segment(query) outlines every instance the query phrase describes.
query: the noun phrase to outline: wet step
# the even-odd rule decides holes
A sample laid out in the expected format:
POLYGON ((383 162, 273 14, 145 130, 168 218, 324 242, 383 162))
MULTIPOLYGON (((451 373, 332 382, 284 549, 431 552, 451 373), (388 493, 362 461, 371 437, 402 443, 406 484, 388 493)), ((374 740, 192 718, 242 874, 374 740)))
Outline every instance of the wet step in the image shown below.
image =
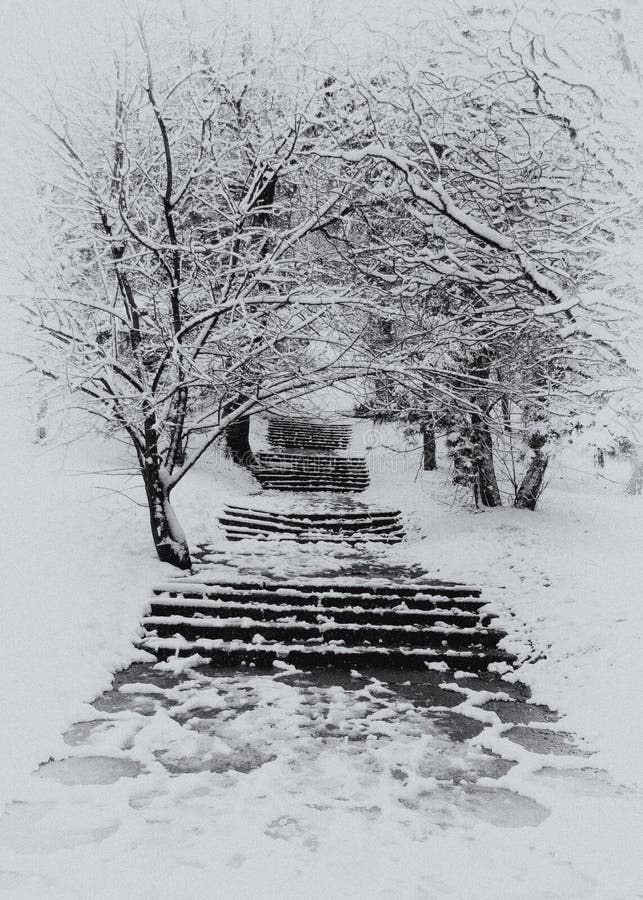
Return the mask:
POLYGON ((320 449, 347 449, 351 439, 351 426, 343 423, 339 424, 325 423, 320 421, 271 418, 268 423, 268 439, 271 445, 277 448, 320 449))
POLYGON ((461 627, 474 627, 479 624, 488 625, 492 618, 488 616, 480 616, 475 612, 456 609, 411 609, 401 606, 392 608, 376 607, 365 608, 357 606, 342 607, 317 604, 313 605, 293 605, 285 603, 276 603, 224 600, 185 601, 181 602, 169 597, 156 597, 151 604, 150 616, 210 616, 239 618, 247 615, 256 621, 277 621, 296 616, 298 621, 314 623, 329 619, 339 623, 388 624, 392 625, 407 624, 425 625, 446 624, 461 627))
POLYGON ((392 590, 386 594, 370 593, 364 590, 358 593, 344 592, 340 589, 324 591, 302 590, 280 587, 269 591, 261 587, 224 585, 204 586, 200 589, 194 587, 181 590, 176 585, 160 586, 153 590, 152 605, 174 606, 182 604, 203 612, 215 608, 222 603, 237 602, 253 607, 260 605, 301 608, 314 608, 321 612, 333 609, 342 609, 353 612, 377 615, 379 610, 391 611, 397 614, 462 612, 480 617, 480 608, 485 604, 481 598, 433 595, 420 593, 405 596, 392 590))
POLYGON ((171 637, 178 633, 190 640, 204 637, 229 641, 237 639, 259 642, 288 640, 294 642, 341 643, 350 648, 370 644, 385 646, 424 647, 445 647, 463 649, 481 649, 496 646, 507 633, 493 628, 429 625, 415 623, 409 624, 367 624, 352 621, 339 623, 332 619, 322 622, 306 622, 293 615, 291 621, 268 621, 255 619, 248 615, 239 617, 195 616, 172 614, 147 615, 142 623, 145 630, 161 637, 171 637))
POLYGON ((372 509, 366 505, 342 503, 340 508, 328 506, 322 510, 317 503, 311 512, 309 509, 299 510, 291 505, 293 501, 287 501, 289 505, 282 509, 278 508, 276 499, 271 499, 268 506, 250 506, 228 503, 224 508, 230 511, 237 510, 251 513, 256 517, 267 517, 288 523, 294 520, 306 523, 314 523, 328 525, 338 522, 342 523, 356 521, 359 525, 363 522, 388 522, 399 521, 401 514, 399 510, 390 510, 372 509))
POLYGON ((351 456, 343 454, 307 453, 292 453, 257 451, 255 457, 262 466, 300 466, 305 469, 310 469, 322 471, 326 469, 337 470, 366 470, 366 462, 363 456, 351 456))
POLYGON ((304 474, 263 470, 253 470, 253 474, 262 486, 268 490, 291 491, 297 492, 302 491, 308 492, 321 491, 349 493, 363 491, 368 487, 369 481, 368 476, 351 477, 340 475, 318 475, 312 474, 308 476, 304 474))
POLYGON ((227 539, 231 541, 249 539, 264 541, 268 541, 276 539, 287 540, 300 544, 325 542, 335 544, 357 545, 368 541, 377 543, 392 544, 399 543, 403 538, 403 532, 398 535, 390 534, 379 535, 370 533, 351 535, 330 535, 325 532, 286 532, 275 534, 251 528, 246 528, 225 524, 227 539))
POLYGON ((387 667, 395 669, 422 669, 431 664, 444 664, 451 668, 466 671, 486 670, 491 663, 513 663, 513 656, 499 649, 472 650, 438 649, 408 647, 390 648, 365 644, 358 646, 345 646, 338 644, 306 644, 275 642, 250 643, 239 640, 226 641, 203 638, 191 641, 180 636, 165 638, 150 636, 140 641, 140 647, 152 653, 161 660, 176 656, 183 657, 197 655, 215 665, 269 665, 280 660, 305 668, 330 667, 368 671, 370 667, 387 667))
POLYGON ((226 505, 219 521, 224 528, 228 539, 235 540, 246 538, 292 540, 302 543, 308 542, 355 543, 365 541, 377 541, 389 543, 399 542, 405 536, 399 513, 394 511, 386 513, 342 515, 341 513, 312 516, 303 511, 284 513, 226 505))
POLYGON ((371 582, 344 578, 302 581, 294 579, 284 583, 272 580, 237 578, 224 581, 209 577, 207 570, 195 575, 161 583, 153 588, 153 595, 179 596, 190 599, 236 595, 251 597, 272 598, 272 602, 301 601, 305 599, 344 605, 356 602, 367 605, 396 606, 403 602, 412 607, 450 607, 454 605, 477 610, 485 604, 479 589, 449 582, 401 583, 371 582))
POLYGON ((227 582, 208 582, 206 572, 158 585, 154 590, 149 614, 141 622, 147 634, 140 645, 163 658, 166 654, 191 650, 219 662, 232 654, 230 664, 283 659, 292 651, 304 655, 308 665, 346 665, 349 657, 359 657, 359 665, 380 664, 412 668, 446 660, 463 668, 481 669, 496 661, 508 661, 510 657, 497 647, 505 632, 491 626, 492 619, 477 589, 452 583, 406 583, 366 582, 347 579, 289 583, 240 579, 227 582))

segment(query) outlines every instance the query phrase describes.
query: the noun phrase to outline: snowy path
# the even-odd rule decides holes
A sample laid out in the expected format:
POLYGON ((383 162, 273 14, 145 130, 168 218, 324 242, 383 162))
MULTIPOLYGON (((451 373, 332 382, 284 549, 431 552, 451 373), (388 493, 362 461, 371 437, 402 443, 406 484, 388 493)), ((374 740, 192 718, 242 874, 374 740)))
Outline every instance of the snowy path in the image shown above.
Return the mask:
MULTIPOLYGON (((43 765, 0 819, 0 894, 9 897, 249 897, 472 897, 515 897, 636 897, 632 883, 615 888, 618 858, 605 873, 615 893, 595 892, 598 883, 574 870, 559 834, 574 804, 609 817, 610 805, 628 811, 628 826, 643 822, 642 798, 624 796, 556 726, 554 713, 527 702, 527 690, 494 677, 474 678, 443 672, 409 673, 378 672, 378 678, 323 672, 308 675, 283 669, 275 672, 188 670, 179 662, 132 666, 117 676, 113 689, 96 699, 87 718, 65 733, 69 756, 43 765), (529 873, 536 864, 542 892, 534 893, 529 873), (489 862, 502 858, 502 876, 489 862), (539 852, 533 854, 534 833, 539 833, 539 852)), ((621 844, 621 856, 633 851, 632 839, 621 844)))
MULTIPOLYGON (((578 494, 553 486, 541 513, 522 517, 510 509, 475 517, 439 502, 439 474, 420 485, 404 472, 379 475, 367 502, 394 502, 414 511, 413 541, 386 551, 387 562, 404 568, 418 561, 442 578, 467 578, 506 613, 505 625, 547 657, 521 668, 539 701, 555 705, 567 718, 516 731, 512 724, 539 713, 531 703, 485 702, 485 695, 419 689, 395 687, 389 696, 376 684, 347 676, 333 686, 294 675, 196 672, 176 676, 166 669, 131 668, 118 675, 116 685, 155 682, 155 693, 107 692, 90 707, 82 702, 109 685, 109 673, 134 659, 132 647, 148 584, 167 575, 147 549, 144 512, 129 506, 114 514, 115 497, 96 514, 93 477, 70 479, 55 452, 33 449, 27 430, 21 442, 6 434, 16 464, 8 468, 5 490, 15 525, 4 544, 7 595, 21 599, 5 606, 3 616, 2 778, 8 813, 0 822, 0 898, 26 898, 155 898, 401 898, 500 900, 642 900, 640 836, 643 831, 643 797, 594 770, 598 759, 631 785, 640 768, 640 505, 582 482, 578 494), (525 750, 529 735, 548 750, 542 727, 588 734, 601 756, 545 755, 525 750), (198 697, 211 705, 177 713, 177 706, 198 697), (181 759, 205 761, 203 771, 181 771, 181 759), (59 761, 27 776, 50 753, 59 761), (74 720, 64 742, 57 737, 74 720)), ((179 501, 192 535, 213 533, 212 475, 199 471, 179 501)), ((512 683, 454 679, 449 673, 427 672, 427 683, 515 693, 512 683)), ((95 469, 99 448, 70 447, 67 468, 95 469)), ((222 505, 247 487, 216 469, 222 505)), ((294 550, 288 564, 265 558, 266 573, 286 576, 301 564, 294 550)), ((239 569, 255 564, 236 546, 239 569)), ((343 567, 329 558, 322 561, 330 576, 343 567)))

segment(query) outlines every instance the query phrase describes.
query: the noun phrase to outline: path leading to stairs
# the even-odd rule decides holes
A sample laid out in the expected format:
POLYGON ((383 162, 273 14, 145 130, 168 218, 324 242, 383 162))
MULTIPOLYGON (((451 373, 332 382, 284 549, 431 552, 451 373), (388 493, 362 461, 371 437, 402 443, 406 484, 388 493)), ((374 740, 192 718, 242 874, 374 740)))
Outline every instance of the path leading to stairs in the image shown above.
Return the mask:
MULTIPOLYGON (((221 519, 226 539, 198 545, 193 575, 155 588, 145 644, 157 653, 160 641, 175 641, 174 650, 117 672, 111 689, 97 698, 16 797, 0 822, 0 897, 23 898, 275 898, 458 898, 530 900, 583 897, 635 900, 635 886, 624 879, 643 816, 642 798, 628 795, 593 765, 591 751, 563 729, 555 711, 532 702, 527 687, 501 676, 511 667, 490 640, 483 665, 471 666, 471 630, 477 643, 494 628, 479 588, 438 581, 420 567, 400 563, 388 541, 353 538, 380 519, 352 493, 305 491, 295 494, 271 490, 228 507, 221 519), (618 851, 599 863, 601 832, 585 823, 609 823, 612 808, 620 810, 618 851), (586 846, 581 867, 568 851, 569 837, 581 829, 586 846), (351 644, 341 625, 356 625, 370 637, 351 644), (219 630, 216 638, 187 634, 204 627, 219 630), (327 666, 332 648, 348 664, 327 666), (226 653, 213 668, 214 639, 226 653), (397 629, 395 643, 383 641, 387 626, 397 629), (417 662, 413 647, 436 653, 417 662), (316 625, 315 637, 307 637, 301 626, 316 625), (238 527, 256 531, 251 537, 232 533, 238 527), (349 539, 328 542, 329 533, 349 539)), ((378 509, 395 540, 405 527, 399 511, 378 509)), ((345 476, 336 470, 326 485, 345 476)))
MULTIPOLYGON (((0 897, 187 898, 210 896, 230 898, 455 897, 510 898, 635 897, 634 893, 591 893, 592 882, 570 864, 565 842, 586 814, 607 822, 614 804, 631 810, 627 825, 634 829, 639 807, 592 765, 591 757, 557 726, 555 712, 529 702, 526 690, 489 673, 480 676, 444 671, 345 673, 322 669, 304 673, 284 662, 278 668, 186 669, 184 659, 133 666, 117 675, 112 690, 97 698, 87 716, 64 735, 64 747, 33 775, 0 823, 0 897), (534 882, 546 893, 533 893, 534 882)), ((616 878, 618 860, 609 860, 605 879, 616 878)), ((634 852, 624 835, 623 853, 634 852)))

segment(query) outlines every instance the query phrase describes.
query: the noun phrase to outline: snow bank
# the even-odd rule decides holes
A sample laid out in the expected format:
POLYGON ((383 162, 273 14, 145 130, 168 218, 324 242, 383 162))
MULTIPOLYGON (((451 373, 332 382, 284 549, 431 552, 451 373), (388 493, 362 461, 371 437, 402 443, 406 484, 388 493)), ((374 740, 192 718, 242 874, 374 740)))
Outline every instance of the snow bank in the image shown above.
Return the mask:
MULTIPOLYGON (((158 561, 150 538, 147 514, 138 480, 123 473, 133 465, 126 447, 90 432, 70 442, 79 425, 63 434, 51 420, 45 442, 35 442, 38 399, 34 383, 18 377, 19 367, 0 355, 0 399, 4 422, 0 434, 0 462, 2 470, 0 556, 2 600, 0 715, 0 803, 12 794, 19 779, 62 748, 61 732, 86 712, 85 704, 110 685, 113 672, 137 658, 132 643, 139 631, 139 622, 148 601, 150 584, 174 575, 176 570, 158 561)), ((216 534, 216 511, 227 492, 242 493, 250 479, 228 467, 216 481, 203 467, 175 492, 175 507, 191 540, 216 534)), ((221 468, 221 461, 215 454, 206 465, 221 468)))
POLYGON ((410 450, 390 428, 372 429, 363 440, 371 446, 373 484, 365 496, 384 506, 387 501, 408 512, 409 540, 400 546, 400 554, 409 562, 420 562, 441 577, 480 585, 493 606, 503 612, 501 622, 513 639, 512 647, 526 659, 517 676, 531 686, 536 700, 557 708, 565 715, 564 728, 579 734, 599 755, 594 760, 625 782, 643 785, 643 718, 639 688, 643 675, 643 497, 625 495, 626 465, 608 461, 605 470, 595 470, 589 455, 569 450, 553 463, 548 487, 535 513, 510 509, 488 510, 472 514, 452 505, 446 462, 437 472, 421 472, 419 450, 410 450), (403 451, 396 453, 387 448, 395 445, 403 451))

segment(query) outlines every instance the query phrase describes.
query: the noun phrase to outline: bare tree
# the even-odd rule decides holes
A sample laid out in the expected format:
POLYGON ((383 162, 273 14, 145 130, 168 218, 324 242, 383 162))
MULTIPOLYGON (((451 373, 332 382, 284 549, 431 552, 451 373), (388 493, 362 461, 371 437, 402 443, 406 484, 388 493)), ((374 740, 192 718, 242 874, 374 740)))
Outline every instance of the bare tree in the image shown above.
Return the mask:
POLYGON ((234 51, 219 55, 191 48, 182 54, 153 51, 140 21, 137 30, 140 62, 120 62, 107 89, 89 92, 65 108, 55 104, 46 127, 59 175, 40 191, 51 245, 45 262, 30 266, 34 295, 28 311, 46 346, 36 366, 52 377, 61 379, 108 431, 125 436, 134 450, 147 495, 153 540, 160 559, 182 568, 190 567, 189 547, 170 500, 172 490, 218 437, 279 397, 296 395, 351 372, 347 365, 333 366, 333 354, 315 352, 322 323, 337 302, 332 297, 310 293, 317 274, 309 256, 297 256, 297 247, 308 234, 321 227, 342 201, 339 189, 317 197, 313 169, 301 156, 301 122, 292 103, 269 88, 268 72, 247 69, 234 51), (307 167, 309 190, 298 188, 307 167))
MULTIPOLYGON (((398 321, 398 354, 405 348, 409 365, 439 361, 452 388, 460 382, 459 401, 446 403, 466 436, 471 481, 483 505, 500 504, 494 457, 494 435, 520 435, 525 453, 524 484, 517 483, 514 503, 533 508, 543 484, 550 441, 560 429, 551 421, 601 397, 598 377, 630 375, 618 331, 627 317, 620 288, 610 282, 606 261, 613 243, 622 240, 633 220, 626 180, 614 185, 614 169, 604 167, 612 149, 607 131, 597 137, 590 126, 602 119, 601 101, 572 66, 562 67, 563 53, 547 69, 548 47, 527 29, 508 22, 478 25, 474 13, 449 20, 441 34, 419 28, 414 49, 379 62, 375 70, 336 74, 313 121, 326 138, 326 156, 344 162, 352 213, 328 237, 342 252, 363 290, 379 297, 383 318, 398 321), (462 401, 473 408, 461 416, 462 401)), ((423 389, 428 399, 442 391, 434 382, 423 389)))

